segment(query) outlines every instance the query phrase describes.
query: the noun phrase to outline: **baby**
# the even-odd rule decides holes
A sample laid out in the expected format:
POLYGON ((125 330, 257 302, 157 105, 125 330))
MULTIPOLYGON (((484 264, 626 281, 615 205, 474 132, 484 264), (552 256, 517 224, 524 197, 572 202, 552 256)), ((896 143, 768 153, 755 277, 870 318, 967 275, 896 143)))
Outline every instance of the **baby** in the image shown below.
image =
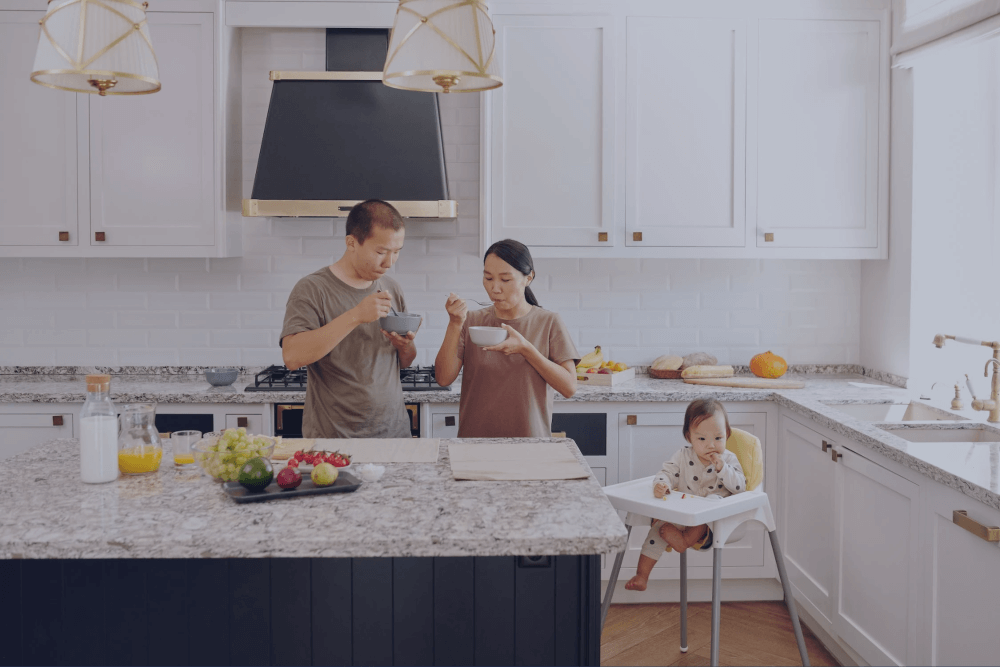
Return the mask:
MULTIPOLYGON (((683 431, 684 438, 692 446, 679 449, 653 479, 653 493, 656 498, 662 498, 673 490, 691 495, 724 497, 746 490, 746 478, 736 455, 726 449, 726 442, 731 433, 727 415, 721 403, 713 399, 700 399, 692 402, 686 410, 683 431)), ((669 522, 654 519, 640 554, 636 574, 624 585, 627 590, 645 591, 652 568, 665 550, 672 549, 680 553, 689 548, 711 550, 713 539, 712 532, 706 524, 691 527, 679 526, 669 522)))

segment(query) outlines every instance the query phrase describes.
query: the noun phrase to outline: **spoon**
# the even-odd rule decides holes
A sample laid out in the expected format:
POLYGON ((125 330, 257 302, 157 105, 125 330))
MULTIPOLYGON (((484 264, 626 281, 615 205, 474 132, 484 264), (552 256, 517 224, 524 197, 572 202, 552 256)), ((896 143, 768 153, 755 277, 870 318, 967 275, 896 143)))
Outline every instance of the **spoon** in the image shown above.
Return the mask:
POLYGON ((473 299, 464 298, 463 300, 470 301, 472 301, 482 306, 488 306, 493 305, 492 302, 483 302, 473 299))
MULTIPOLYGON (((390 303, 390 310, 392 314, 392 315, 397 316, 399 316, 398 315, 390 303)), ((376 290, 380 293, 383 291, 380 289, 376 290)))

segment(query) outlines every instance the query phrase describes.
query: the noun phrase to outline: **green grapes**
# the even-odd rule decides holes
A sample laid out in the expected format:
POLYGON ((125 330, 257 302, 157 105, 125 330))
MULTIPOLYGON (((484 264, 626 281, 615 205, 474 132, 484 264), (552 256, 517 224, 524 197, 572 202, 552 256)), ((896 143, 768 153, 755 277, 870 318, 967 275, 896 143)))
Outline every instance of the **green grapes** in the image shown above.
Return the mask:
POLYGON ((208 447, 206 452, 199 452, 196 459, 201 467, 213 477, 225 481, 232 481, 238 479, 238 471, 242 465, 251 459, 260 456, 267 457, 273 444, 272 440, 264 436, 251 436, 247 434, 246 429, 241 427, 236 429, 226 429, 213 446, 208 447))

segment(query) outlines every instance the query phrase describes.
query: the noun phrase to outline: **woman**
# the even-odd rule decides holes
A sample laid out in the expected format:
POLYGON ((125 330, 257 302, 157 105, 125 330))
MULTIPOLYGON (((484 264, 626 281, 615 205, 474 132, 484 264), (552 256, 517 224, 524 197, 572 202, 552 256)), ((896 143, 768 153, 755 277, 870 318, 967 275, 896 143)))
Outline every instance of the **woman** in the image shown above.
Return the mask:
POLYGON ((541 309, 529 286, 535 276, 531 255, 526 246, 508 238, 493 244, 484 256, 483 284, 494 305, 468 313, 466 302, 454 294, 449 295, 446 306, 450 319, 444 340, 435 360, 435 378, 443 386, 451 385, 464 365, 459 420, 459 437, 551 437, 551 421, 554 390, 569 398, 577 392, 576 363, 581 359, 559 314, 541 309), (495 326, 507 331, 507 338, 497 346, 481 347, 471 343, 469 326, 495 326))

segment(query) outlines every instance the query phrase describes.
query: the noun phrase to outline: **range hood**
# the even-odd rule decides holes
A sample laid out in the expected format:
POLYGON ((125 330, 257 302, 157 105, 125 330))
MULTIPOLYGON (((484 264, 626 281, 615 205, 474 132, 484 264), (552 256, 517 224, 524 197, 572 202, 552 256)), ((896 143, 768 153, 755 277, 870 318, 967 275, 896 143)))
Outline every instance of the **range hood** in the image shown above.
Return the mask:
POLYGON ((356 203, 373 197, 389 201, 407 218, 457 218, 457 202, 449 199, 437 94, 392 89, 381 82, 390 31, 382 29, 327 29, 326 72, 270 72, 273 85, 251 198, 243 201, 244 217, 345 217, 356 203))

